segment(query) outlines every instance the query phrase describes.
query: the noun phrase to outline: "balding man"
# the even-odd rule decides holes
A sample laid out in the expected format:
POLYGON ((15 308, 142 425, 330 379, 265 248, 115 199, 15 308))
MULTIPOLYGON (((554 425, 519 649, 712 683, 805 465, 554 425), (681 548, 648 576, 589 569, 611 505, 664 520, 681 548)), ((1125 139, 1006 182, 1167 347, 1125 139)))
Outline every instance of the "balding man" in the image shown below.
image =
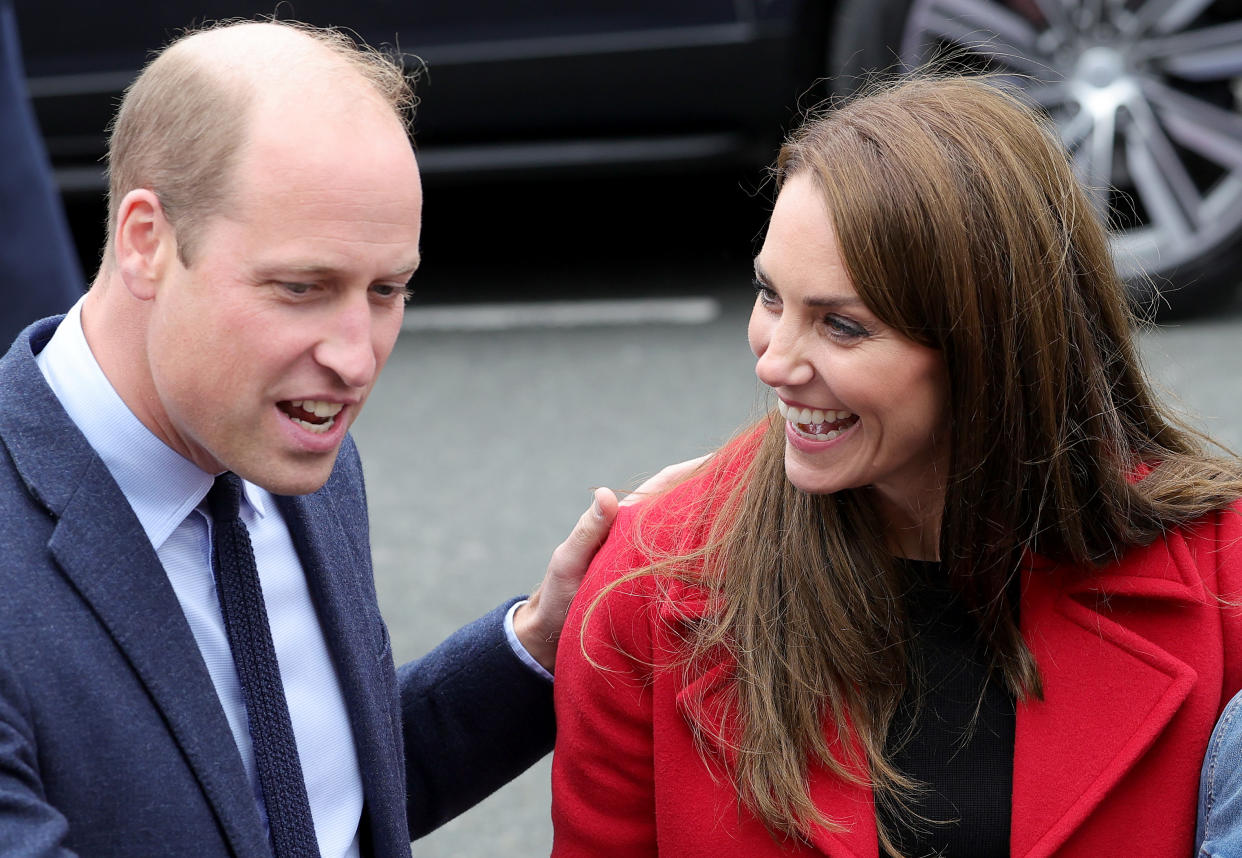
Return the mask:
POLYGON ((63 319, 47 319, 27 329, 0 363, 0 852, 7 856, 408 856, 409 841, 480 799, 550 750, 553 731, 549 671, 567 601, 616 507, 606 491, 557 554, 537 595, 472 623, 424 659, 394 672, 389 641, 375 602, 360 461, 347 432, 375 383, 400 330, 407 282, 419 264, 421 181, 402 117, 410 95, 400 69, 336 34, 278 23, 221 26, 180 39, 151 63, 125 96, 111 138, 109 232, 101 268, 87 296, 63 319))

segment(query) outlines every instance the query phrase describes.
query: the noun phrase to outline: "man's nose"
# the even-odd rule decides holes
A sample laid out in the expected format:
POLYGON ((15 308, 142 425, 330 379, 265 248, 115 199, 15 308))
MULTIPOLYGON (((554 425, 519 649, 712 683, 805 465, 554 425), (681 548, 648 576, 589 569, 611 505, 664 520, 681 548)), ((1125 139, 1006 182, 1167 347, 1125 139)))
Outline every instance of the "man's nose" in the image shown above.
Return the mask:
POLYGON ((794 326, 778 323, 773 326, 766 344, 757 357, 756 374, 763 383, 774 388, 799 386, 810 382, 814 376, 814 370, 805 353, 805 345, 802 334, 794 326))
POLYGON ((335 308, 324 335, 316 345, 314 356, 317 362, 337 375, 346 386, 353 388, 364 388, 373 383, 377 369, 374 336, 374 320, 369 302, 364 298, 360 300, 350 300, 335 308))

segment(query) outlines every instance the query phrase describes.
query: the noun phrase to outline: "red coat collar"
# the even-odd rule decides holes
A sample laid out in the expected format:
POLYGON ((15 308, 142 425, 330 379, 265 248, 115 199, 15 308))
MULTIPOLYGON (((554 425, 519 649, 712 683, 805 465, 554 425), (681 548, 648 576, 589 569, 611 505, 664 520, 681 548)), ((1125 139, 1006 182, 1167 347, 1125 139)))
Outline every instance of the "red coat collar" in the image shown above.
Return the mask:
POLYGON ((1017 711, 1011 844, 1014 857, 1035 858, 1052 855, 1123 778, 1164 731, 1192 689, 1197 675, 1191 666, 1097 610, 1110 599, 1123 598, 1200 604, 1209 598, 1185 541, 1172 538, 1130 551, 1125 560, 1087 578, 1071 568, 1037 568, 1027 572, 1022 601, 1021 629, 1040 669, 1045 688, 1045 699, 1021 705, 1017 711))
MULTIPOLYGON (((1023 574, 1021 629, 1042 673, 1045 699, 1021 704, 1017 710, 1011 836, 1012 854, 1021 858, 1043 858, 1054 853, 1155 742, 1189 694, 1196 677, 1192 667, 1095 609, 1112 597, 1200 604, 1209 597, 1185 541, 1171 538, 1130 552, 1124 561, 1087 577, 1074 569, 1036 561, 1023 574)), ((810 791, 815 804, 848 827, 842 832, 814 831, 811 845, 832 858, 878 858, 873 796, 867 787, 848 783, 822 770, 811 771, 810 791)), ((681 690, 675 703, 685 718, 697 700, 705 707, 714 730, 704 737, 710 753, 730 758, 722 701, 736 663, 724 660, 681 690)), ((662 620, 691 621, 706 615, 710 605, 701 590, 678 583, 665 604, 662 620)))

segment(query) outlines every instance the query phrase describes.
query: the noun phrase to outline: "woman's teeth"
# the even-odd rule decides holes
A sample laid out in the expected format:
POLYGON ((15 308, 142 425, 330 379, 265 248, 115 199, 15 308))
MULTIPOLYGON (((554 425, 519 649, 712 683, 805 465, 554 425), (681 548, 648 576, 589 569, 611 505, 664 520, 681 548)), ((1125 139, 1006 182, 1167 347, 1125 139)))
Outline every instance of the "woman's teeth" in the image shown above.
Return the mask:
POLYGON ((798 433, 812 439, 824 441, 834 439, 857 421, 857 416, 847 411, 810 409, 793 407, 778 399, 777 404, 780 415, 792 424, 798 433))
POLYGON ((778 399, 778 409, 784 419, 797 423, 811 425, 844 421, 854 416, 851 412, 844 411, 824 410, 791 407, 783 401, 778 399))

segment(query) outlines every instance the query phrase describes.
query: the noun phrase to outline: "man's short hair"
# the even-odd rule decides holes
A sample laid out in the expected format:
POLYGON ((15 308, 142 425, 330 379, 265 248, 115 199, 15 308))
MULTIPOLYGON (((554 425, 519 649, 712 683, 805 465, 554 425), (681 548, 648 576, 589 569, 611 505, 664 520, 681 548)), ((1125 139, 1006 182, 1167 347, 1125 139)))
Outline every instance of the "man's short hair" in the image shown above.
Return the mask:
POLYGON ((157 55, 128 88, 110 128, 107 160, 108 186, 108 231, 105 246, 105 261, 113 242, 120 202, 129 191, 142 187, 156 192, 167 218, 177 230, 178 258, 189 266, 202 225, 229 201, 238 152, 245 138, 256 92, 245 76, 210 66, 198 51, 178 49, 195 36, 232 27, 256 25, 284 27, 302 34, 327 51, 327 56, 353 71, 388 105, 407 129, 414 105, 414 94, 400 57, 371 48, 340 29, 315 27, 296 21, 225 21, 186 31, 157 55))

